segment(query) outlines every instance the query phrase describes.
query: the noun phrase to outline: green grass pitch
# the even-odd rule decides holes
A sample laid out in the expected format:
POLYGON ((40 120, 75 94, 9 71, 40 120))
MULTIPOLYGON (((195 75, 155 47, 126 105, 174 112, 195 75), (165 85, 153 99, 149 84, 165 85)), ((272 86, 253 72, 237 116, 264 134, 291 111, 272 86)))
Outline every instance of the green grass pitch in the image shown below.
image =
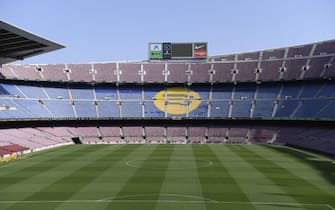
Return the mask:
POLYGON ((149 210, 153 209, 166 210, 170 209, 177 210, 182 209, 203 210, 222 209, 251 210, 255 209, 264 210, 285 210, 292 209, 335 210, 335 164, 333 159, 307 152, 281 146, 200 144, 194 145, 168 145, 141 144, 137 145, 74 145, 62 147, 29 155, 23 159, 10 162, 0 166, 0 210, 49 210, 53 209, 62 210, 93 210, 100 209, 149 210))

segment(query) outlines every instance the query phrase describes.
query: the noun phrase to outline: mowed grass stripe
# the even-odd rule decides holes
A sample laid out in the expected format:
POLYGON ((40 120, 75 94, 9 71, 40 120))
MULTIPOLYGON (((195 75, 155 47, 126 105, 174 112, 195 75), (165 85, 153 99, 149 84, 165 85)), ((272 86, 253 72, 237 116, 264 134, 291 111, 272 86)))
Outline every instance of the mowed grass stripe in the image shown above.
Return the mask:
MULTIPOLYGON (((0 193, 6 190, 6 188, 10 187, 13 185, 19 185, 26 180, 36 176, 40 175, 49 171, 65 163, 61 160, 74 157, 72 156, 78 156, 84 152, 88 151, 89 148, 84 147, 80 148, 79 147, 74 150, 57 150, 50 156, 44 154, 40 154, 38 159, 34 159, 33 164, 26 167, 23 163, 15 165, 19 170, 15 170, 8 174, 1 174, 0 177, 1 182, 0 183, 0 189, 1 189, 0 193)), ((27 161, 23 160, 22 162, 26 163, 27 161)), ((7 168, 3 170, 7 170, 7 168)))
MULTIPOLYGON (((58 171, 58 169, 62 167, 68 163, 67 159, 76 159, 82 157, 83 154, 88 154, 89 150, 93 152, 91 148, 87 147, 79 147, 79 146, 74 149, 69 150, 65 153, 61 150, 59 150, 59 153, 53 153, 53 158, 49 159, 41 158, 39 163, 34 164, 34 168, 28 167, 34 172, 32 175, 30 171, 24 172, 24 171, 20 174, 14 174, 11 176, 19 176, 24 178, 19 183, 15 183, 10 186, 4 191, 0 192, 1 196, 1 200, 15 200, 20 201, 45 188, 55 181, 59 179, 59 177, 51 178, 50 175, 58 171), (49 170, 37 170, 41 168, 49 170)), ((16 204, 12 204, 7 207, 15 205, 16 204)), ((43 157, 46 154, 41 154, 43 157)))
MULTIPOLYGON (((262 145, 258 147, 248 147, 249 151, 256 152, 257 154, 260 148, 263 152, 258 153, 264 160, 273 161, 273 157, 277 158, 281 158, 282 161, 278 162, 275 161, 277 165, 284 169, 289 173, 296 179, 300 180, 299 184, 301 187, 297 190, 296 194, 306 194, 309 198, 305 199, 311 201, 311 198, 313 198, 315 203, 325 201, 331 202, 326 204, 335 205, 335 199, 334 190, 331 194, 326 190, 322 190, 322 184, 326 181, 320 172, 325 173, 329 172, 329 168, 330 170, 335 167, 328 162, 327 163, 328 169, 320 168, 316 170, 312 168, 304 161, 303 157, 304 153, 303 152, 295 151, 301 155, 299 159, 295 159, 290 152, 290 148, 286 147, 281 147, 285 150, 277 150, 277 151, 269 149, 273 146, 264 146, 262 145), (313 174, 318 174, 318 178, 319 182, 315 182, 313 178, 313 174), (303 170, 303 168, 309 168, 309 170, 303 170), (270 152, 273 155, 269 155, 270 152), (302 164, 305 167, 301 167, 302 164), (323 182, 321 183, 321 178, 323 182)), ((317 163, 321 165, 324 163, 318 159, 317 163)), ((312 159, 317 158, 315 153, 315 155, 311 156, 312 159)), ((335 183, 335 175, 332 178, 333 183, 335 183)))
MULTIPOLYGON (((272 160, 281 158, 284 162, 291 163, 289 164, 280 165, 292 173, 300 177, 314 185, 316 187, 334 196, 335 196, 335 167, 334 163, 335 159, 333 159, 318 154, 312 153, 306 151, 284 146, 274 145, 269 146, 263 145, 259 148, 264 149, 265 153, 257 153, 266 158, 272 160), (284 157, 283 152, 285 155, 284 157)), ((254 151, 257 152, 257 148, 254 148, 254 151)))
MULTIPOLYGON (((240 145, 225 145, 225 147, 218 147, 214 145, 210 145, 210 147, 214 153, 216 153, 221 160, 225 162, 225 166, 230 173, 234 178, 241 188, 245 193, 250 201, 257 202, 264 202, 287 203, 299 203, 290 196, 286 196, 284 191, 267 177, 262 173, 257 170, 253 165, 243 159, 232 151, 232 148, 239 150, 240 145)), ((253 145, 247 145, 251 147, 253 145)), ((256 207, 259 208, 259 206, 256 207)))
MULTIPOLYGON (((313 185, 301 178, 293 174, 289 171, 282 167, 281 168, 281 164, 285 164, 285 162, 278 162, 269 160, 261 156, 255 152, 249 149, 248 146, 241 146, 239 151, 235 150, 238 155, 246 161, 253 165, 254 167, 270 179, 279 186, 280 186, 287 196, 290 196, 302 204, 307 203, 324 204, 328 204, 333 205, 335 198, 324 192, 320 190, 313 185)), ((264 148, 262 152, 267 152, 264 148)), ((281 155, 285 156, 286 154, 284 153, 281 155)))
MULTIPOLYGON (((49 160, 53 158, 54 158, 54 154, 64 153, 65 154, 69 152, 70 152, 68 148, 72 147, 70 146, 72 145, 66 145, 68 146, 63 146, 55 148, 40 151, 27 154, 22 156, 16 160, 0 165, 0 177, 9 174, 19 172, 31 166, 35 165, 35 163, 39 163, 44 160, 49 160)), ((79 148, 74 149, 77 150, 81 148, 79 148)))
MULTIPOLYGON (((86 163, 80 163, 79 166, 72 163, 78 161, 89 155, 94 152, 104 149, 104 147, 100 145, 100 146, 92 148, 86 145, 79 145, 81 146, 76 146, 76 150, 71 149, 70 151, 76 151, 70 154, 64 155, 64 153, 60 151, 58 155, 54 153, 54 158, 50 160, 46 161, 42 161, 38 167, 44 167, 47 165, 56 165, 49 170, 42 173, 31 176, 27 175, 27 179, 19 183, 8 188, 4 194, 5 196, 0 200, 18 200, 16 201, 26 200, 35 193, 39 192, 47 188, 54 183, 61 179, 68 174, 85 164, 86 163), (58 175, 53 177, 53 174, 57 174, 58 175)), ((39 198, 35 200, 40 200, 39 198)))
MULTIPOLYGON (((199 164, 197 168, 204 198, 219 201, 247 202, 251 202, 236 182, 234 178, 226 168, 224 162, 214 153, 212 151, 208 145, 193 145, 194 157, 200 159, 213 161, 213 165, 209 167, 201 167, 199 164)), ((218 204, 205 203, 208 210, 222 208, 224 208, 218 204)), ((238 207, 235 205, 226 205, 223 207, 229 209, 238 207)), ((252 204, 246 209, 256 209, 252 204)))
MULTIPOLYGON (((315 202, 319 201, 317 200, 327 199, 332 202, 328 203, 333 206, 335 205, 335 186, 334 188, 335 180, 335 166, 330 161, 326 161, 322 158, 315 154, 305 155, 307 154, 303 151, 294 150, 293 148, 276 146, 259 146, 264 151, 259 154, 262 158, 270 161, 274 159, 271 158, 277 158, 282 157, 282 161, 276 163, 281 167, 300 180, 301 188, 300 192, 308 193, 312 198, 315 198, 315 202), (329 193, 329 187, 332 189, 329 193), (306 168, 309 170, 302 170, 306 168), (272 155, 268 155, 270 152, 272 155), (313 194, 317 195, 319 196, 314 196, 313 194), (318 199, 321 197, 323 199, 318 199), (300 166, 303 165, 304 167, 300 166)), ((250 151, 252 151, 257 153, 258 147, 250 151)))
MULTIPOLYGON (((35 193, 25 199, 26 201, 35 200, 65 200, 69 199, 72 195, 96 178, 95 177, 105 170, 114 162, 114 163, 122 159, 126 155, 130 153, 141 145, 135 145, 130 147, 126 145, 115 147, 115 150, 111 150, 105 149, 104 145, 99 145, 93 147, 86 155, 93 157, 93 161, 90 161, 78 168, 75 168, 75 170, 46 187, 35 193)), ((39 209, 37 208, 46 209, 54 209, 62 203, 53 203, 41 204, 43 203, 29 205, 22 203, 17 203, 8 210, 33 209, 39 209)), ((82 145, 88 147, 90 145, 82 145)))
POLYGON ((45 149, 47 150, 35 151, 36 152, 26 154, 21 156, 15 160, 9 161, 10 162, 0 164, 0 175, 3 175, 12 173, 16 171, 25 167, 28 167, 34 164, 35 159, 38 161, 42 161, 40 160, 43 154, 44 159, 45 158, 51 158, 53 155, 53 153, 58 153, 61 151, 65 153, 67 149, 71 147, 71 145, 61 145, 63 146, 58 146, 53 148, 45 149), (48 153, 48 156, 44 154, 48 153), (2 169, 7 168, 4 170, 2 169))
MULTIPOLYGON (((113 162, 108 169, 101 172, 94 180, 79 191, 71 197, 71 200, 82 200, 80 199, 95 200, 108 199, 115 196, 123 187, 136 170, 136 168, 127 166, 127 162, 130 160, 136 160, 144 158, 148 155, 150 155, 155 146, 149 145, 142 145, 131 153, 122 157, 122 159, 117 162, 113 162)), ((129 147, 134 146, 132 145, 128 145, 129 147)))
POLYGON ((193 154, 193 150, 191 145, 179 145, 175 146, 169 162, 169 169, 166 171, 164 181, 161 188, 160 193, 159 201, 154 209, 161 210, 168 210, 173 209, 175 210, 182 209, 203 210, 207 208, 204 203, 205 199, 203 195, 198 175, 196 160, 193 154), (185 203, 179 203, 167 202, 172 200, 185 201, 185 203))
MULTIPOLYGON (((159 197, 160 190, 165 178, 165 174, 168 169, 168 164, 175 146, 173 145, 156 145, 155 149, 145 158, 137 162, 138 166, 136 170, 124 186, 114 198, 116 200, 157 200, 159 197)), ((144 209, 149 210, 155 208, 156 204, 155 202, 151 203, 114 203, 112 202, 107 205, 105 209, 111 210, 112 209, 125 209, 123 210, 144 209)))
MULTIPOLYGON (((313 179, 311 185, 323 192, 317 185, 316 181, 324 179, 322 183, 328 189, 334 189, 332 183, 335 174, 331 174, 333 170, 315 167, 315 172, 307 162, 311 161, 320 162, 315 156, 307 157, 289 154, 284 150, 275 151, 268 147, 255 145, 212 145, 174 145, 169 160, 165 156, 155 159, 148 160, 154 149, 158 149, 158 145, 142 145, 126 155, 112 153, 105 160, 98 161, 101 156, 122 145, 76 145, 63 148, 57 152, 47 153, 35 157, 33 162, 41 162, 42 168, 47 164, 57 164, 60 160, 63 164, 24 180, 18 184, 14 184, 4 190, 0 187, 0 200, 23 200, 22 191, 28 192, 37 192, 43 189, 85 165, 96 163, 97 167, 92 167, 90 171, 84 171, 79 176, 92 176, 92 173, 98 174, 90 182, 66 199, 67 203, 62 200, 45 200, 39 204, 39 199, 33 203, 22 203, 11 209, 30 209, 39 210, 51 209, 64 210, 81 209, 85 210, 102 209, 110 204, 110 209, 204 209, 204 206, 208 209, 252 209, 267 210, 298 209, 329 210, 335 205, 331 203, 321 205, 315 191, 309 191, 309 186, 299 188, 299 192, 292 192, 296 196, 306 195, 312 198, 316 197, 315 201, 303 202, 309 204, 313 202, 316 205, 297 205, 300 201, 284 190, 285 187, 297 190, 295 186, 282 181, 281 179, 288 180, 287 176, 283 176, 281 171, 272 172, 273 165, 268 168, 268 162, 273 162, 305 182, 309 182, 309 178, 313 179), (195 176, 200 176, 196 168, 184 170, 176 169, 176 161, 181 160, 192 160, 194 165, 198 164, 205 171, 212 167, 202 167, 204 162, 198 161, 207 159, 213 161, 213 166, 220 167, 206 152, 206 147, 210 147, 211 153, 215 153, 226 169, 247 197, 255 205, 250 207, 250 201, 224 201, 216 203, 211 200, 201 200, 201 197, 209 198, 204 195, 194 198, 171 197, 162 195, 178 191, 178 181, 180 185, 180 193, 193 193, 198 196, 202 189, 195 176), (139 173, 139 169, 146 169, 145 178, 141 177, 132 184, 134 191, 124 197, 99 201, 104 196, 114 196, 127 185, 130 185, 128 179, 134 177, 135 173, 139 173), (162 175, 160 170, 165 170, 164 176, 160 190, 155 193, 151 193, 156 184, 156 177, 162 175), (256 200, 250 198, 252 185, 255 185, 255 194, 265 192, 268 196, 261 196, 256 200), (250 186, 250 180, 238 174, 239 167, 242 174, 258 177, 250 186), (142 160, 136 163, 138 167, 130 167, 126 165, 127 160, 142 160), (62 159, 63 154, 67 154, 67 150, 77 151, 82 150, 74 156, 68 156, 62 159), (203 155, 191 154, 189 150, 196 146, 203 155), (254 164, 270 169, 265 173, 256 168, 254 164), (105 170, 99 170, 109 162, 113 162, 118 160, 105 170), (293 201, 298 200, 295 202, 277 200, 281 197, 289 198, 293 201), (311 169, 315 177, 319 173, 318 179, 307 174, 311 169), (266 176, 267 182, 262 186, 261 179, 266 176), (240 153, 247 156, 250 162, 241 157, 240 153), (168 169, 161 163, 167 161, 168 169), (170 187, 168 176, 174 186, 170 187), (56 156, 60 156, 59 160, 54 160, 56 156), (255 153, 259 156, 255 161, 255 153), (330 173, 325 177, 324 172, 330 173), (55 207, 52 203, 58 203, 55 207), (326 185, 328 179, 329 186, 326 185), (160 197, 154 199, 156 195, 160 197), (278 179, 279 183, 274 181, 278 179), (84 152, 83 148, 87 148, 84 152), (250 191, 246 188, 250 187, 250 191)), ((53 192, 62 193, 62 189, 74 190, 81 178, 68 179, 69 183, 60 183, 58 188, 52 188, 53 192)), ((15 166, 16 171, 21 171, 26 165, 19 161, 15 166)), ((0 209, 2 210, 14 204, 0 202, 0 209)), ((125 145, 124 150, 131 149, 139 145, 125 145)), ((218 189, 214 188, 214 192, 226 191, 221 185, 218 189)), ((333 194, 326 190, 320 196, 327 194, 333 198, 333 194)), ((211 183, 214 178, 210 177, 205 182, 211 183)), ((161 150, 172 145, 161 145, 161 150)), ((30 171, 23 172, 18 176, 23 176, 30 171)), ((321 162, 322 166, 335 167, 327 165, 321 162)), ((26 159, 21 162, 32 163, 26 159)), ((0 175, 3 171, 0 166, 0 175)))
MULTIPOLYGON (((75 200, 79 200, 83 202, 64 202, 54 210, 73 209, 104 209, 108 204, 108 202, 112 202, 113 198, 123 187, 127 182, 131 176, 135 173, 137 168, 127 166, 127 162, 130 160, 139 160, 151 154, 151 153, 156 147, 156 145, 142 145, 131 153, 122 157, 122 159, 117 162, 113 163, 109 168, 98 175, 93 181, 77 192, 68 200, 72 201, 75 200), (89 203, 85 202, 88 200, 95 200, 96 202, 89 203)), ((135 145, 128 145, 129 148, 135 145)), ((110 147, 114 145, 109 145, 105 147, 110 147)))

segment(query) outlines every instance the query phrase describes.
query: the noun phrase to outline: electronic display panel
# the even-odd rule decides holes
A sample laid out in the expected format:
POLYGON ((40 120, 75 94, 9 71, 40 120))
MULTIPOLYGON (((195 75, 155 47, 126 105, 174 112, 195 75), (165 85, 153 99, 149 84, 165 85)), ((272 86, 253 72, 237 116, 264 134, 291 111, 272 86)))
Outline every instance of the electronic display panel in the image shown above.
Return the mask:
POLYGON ((191 43, 182 43, 178 44, 176 43, 172 43, 172 58, 192 58, 193 56, 193 44, 191 43))
POLYGON ((158 43, 154 42, 156 43, 149 43, 149 60, 180 60, 201 59, 206 59, 207 57, 208 51, 208 47, 207 42, 179 43, 163 42, 165 43, 158 43))
POLYGON ((149 59, 154 60, 158 60, 163 59, 162 44, 160 43, 150 43, 149 46, 149 59))
POLYGON ((163 58, 164 60, 168 60, 172 58, 172 44, 170 43, 163 43, 163 58))
POLYGON ((194 49, 193 56, 196 58, 206 58, 207 56, 207 43, 194 43, 194 49))

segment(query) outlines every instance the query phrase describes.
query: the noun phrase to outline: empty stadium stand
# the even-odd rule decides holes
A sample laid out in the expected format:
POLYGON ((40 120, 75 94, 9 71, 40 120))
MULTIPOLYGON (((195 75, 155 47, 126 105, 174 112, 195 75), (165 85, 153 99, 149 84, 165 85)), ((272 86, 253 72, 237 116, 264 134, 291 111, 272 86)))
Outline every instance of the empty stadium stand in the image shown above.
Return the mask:
POLYGON ((50 132, 51 129, 46 129, 46 131, 38 128, 13 128, 11 129, 0 129, 0 142, 10 145, 20 145, 21 151, 29 149, 34 150, 38 150, 42 148, 49 148, 56 145, 62 145, 70 143, 70 139, 67 138, 70 134, 67 134, 68 136, 57 136, 50 132))
POLYGON ((42 127, 28 128, 6 129, 0 129, 0 136, 8 136, 6 141, 0 140, 1 145, 6 145, 10 144, 14 141, 26 148, 34 149, 42 147, 51 146, 56 144, 71 143, 71 138, 78 137, 81 139, 85 139, 84 142, 95 143, 101 143, 105 141, 111 143, 117 143, 114 141, 108 141, 112 139, 120 141, 141 143, 155 139, 155 141, 159 139, 161 143, 175 143, 198 142, 198 143, 213 142, 212 140, 216 138, 220 138, 225 140, 225 142, 233 143, 240 139, 240 143, 248 143, 248 139, 254 142, 270 142, 277 131, 275 128, 267 129, 249 126, 239 127, 229 127, 216 125, 214 126, 173 126, 168 125, 164 126, 121 126, 104 126, 94 127, 90 126, 78 127, 63 126, 59 127, 42 127))
POLYGON ((26 150, 29 150, 29 148, 16 144, 11 144, 7 145, 2 143, 2 146, 0 146, 0 157, 10 154, 15 153, 20 153, 26 150))
POLYGON ((72 64, 48 64, 30 65, 4 64, 0 70, 2 77, 0 81, 0 123, 5 124, 0 130, 0 147, 8 145, 18 145, 31 150, 36 150, 64 144, 72 144, 74 138, 88 144, 111 143, 234 143, 242 144, 259 143, 276 143, 292 145, 316 150, 330 154, 335 154, 334 132, 330 128, 289 127, 275 124, 287 120, 302 123, 306 121, 324 121, 335 122, 335 40, 283 48, 226 55, 210 56, 206 61, 116 62, 72 64), (38 126, 8 126, 10 121, 19 123, 34 121, 38 126), (105 121, 110 122, 122 122, 118 125, 95 124, 90 126, 91 121, 105 121), (66 125, 48 126, 54 121, 64 121, 66 125), (243 125, 225 123, 228 121, 243 121, 243 125), (271 126, 266 126, 265 120, 271 120, 271 126), (259 126, 252 123, 261 122, 259 126), (188 122, 184 126, 181 122, 188 122))
POLYGON ((335 147, 334 140, 335 134, 333 128, 321 128, 313 129, 297 127, 293 127, 289 128, 285 128, 281 129, 277 142, 285 144, 291 146, 299 147, 305 149, 315 150, 320 152, 324 152, 330 154, 335 155, 335 147))
POLYGON ((268 50, 239 54, 209 57, 207 62, 203 63, 193 63, 189 61, 182 63, 151 63, 147 61, 131 63, 116 62, 112 63, 76 64, 36 65, 18 65, 8 64, 3 66, 0 73, 7 79, 27 80, 52 81, 102 82, 136 83, 151 83, 155 82, 160 83, 185 83, 189 82, 196 83, 203 83, 212 82, 216 83, 231 82, 274 81, 328 78, 334 78, 335 74, 334 56, 335 52, 335 40, 328 41, 279 49, 268 50))
POLYGON ((313 81, 296 81, 277 83, 266 83, 262 84, 252 83, 236 85, 232 84, 194 85, 169 89, 163 84, 150 85, 141 87, 137 86, 117 86, 105 84, 96 86, 92 84, 51 84, 47 83, 39 84, 35 82, 15 83, 3 80, 0 84, 1 89, 0 98, 1 105, 0 110, 0 119, 17 118, 27 119, 36 118, 134 118, 184 118, 201 118, 205 119, 218 118, 224 119, 229 118, 255 118, 278 119, 283 118, 294 119, 298 118, 319 119, 335 119, 334 111, 330 110, 335 100, 335 82, 331 80, 317 80, 313 81), (328 115, 324 114, 326 110, 330 111, 328 115))

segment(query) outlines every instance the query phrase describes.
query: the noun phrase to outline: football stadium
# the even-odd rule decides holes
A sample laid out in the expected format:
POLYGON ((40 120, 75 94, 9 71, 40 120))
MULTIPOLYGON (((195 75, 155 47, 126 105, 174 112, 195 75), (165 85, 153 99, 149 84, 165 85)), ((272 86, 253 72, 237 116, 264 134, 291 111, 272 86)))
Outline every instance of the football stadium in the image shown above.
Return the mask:
POLYGON ((203 41, 184 43, 172 42, 148 43, 149 60, 121 62, 103 62, 71 64, 18 64, 13 62, 64 48, 63 46, 0 20, 0 158, 0 209, 13 210, 80 209, 84 210, 103 209, 231 209, 289 210, 294 209, 335 210, 335 40, 323 40, 313 43, 298 43, 294 46, 240 53, 209 56, 207 47, 211 44, 203 41))

